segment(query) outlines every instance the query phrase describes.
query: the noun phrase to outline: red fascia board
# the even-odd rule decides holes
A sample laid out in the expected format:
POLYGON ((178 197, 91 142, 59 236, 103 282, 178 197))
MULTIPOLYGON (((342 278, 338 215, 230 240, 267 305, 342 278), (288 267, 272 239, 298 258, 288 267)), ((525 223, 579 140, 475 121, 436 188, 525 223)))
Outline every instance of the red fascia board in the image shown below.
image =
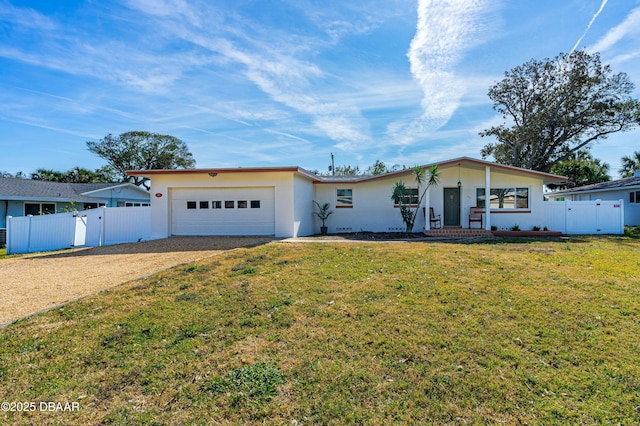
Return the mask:
POLYGON ((256 167, 254 168, 231 168, 209 169, 169 169, 147 170, 135 170, 127 171, 127 175, 134 176, 140 176, 149 177, 153 175, 174 175, 197 174, 214 174, 237 173, 257 173, 280 172, 287 172, 298 173, 317 181, 317 176, 299 167, 256 167))

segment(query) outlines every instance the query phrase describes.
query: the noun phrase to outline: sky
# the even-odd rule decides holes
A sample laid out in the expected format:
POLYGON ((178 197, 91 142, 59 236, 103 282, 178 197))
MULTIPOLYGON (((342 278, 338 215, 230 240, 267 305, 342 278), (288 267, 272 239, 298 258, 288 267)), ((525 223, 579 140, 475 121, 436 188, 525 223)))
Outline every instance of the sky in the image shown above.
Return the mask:
MULTIPOLYGON (((427 164, 464 156, 481 159, 480 148, 496 139, 479 137, 479 132, 502 122, 486 93, 509 70, 532 59, 552 58, 579 48, 599 53, 615 72, 625 72, 637 86, 632 96, 640 98, 640 0, 269 0, 64 0, 0 1, 0 171, 30 173, 40 168, 64 171, 77 166, 96 170, 106 162, 86 149, 86 142, 137 129, 176 136, 186 143, 199 168, 295 166, 326 172, 333 152, 336 165, 358 165, 362 171, 379 159, 389 166, 427 164)), ((617 178, 621 157, 640 150, 640 129, 614 135, 592 146, 593 155, 611 165, 611 176, 617 178)))

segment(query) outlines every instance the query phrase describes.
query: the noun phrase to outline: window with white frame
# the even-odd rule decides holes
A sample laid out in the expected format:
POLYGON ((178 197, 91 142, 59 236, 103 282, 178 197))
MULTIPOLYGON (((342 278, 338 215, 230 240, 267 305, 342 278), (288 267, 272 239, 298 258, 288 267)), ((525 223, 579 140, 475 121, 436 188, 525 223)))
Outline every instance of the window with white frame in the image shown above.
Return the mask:
MULTIPOLYGON (((402 196, 402 204, 407 205, 418 205, 419 199, 419 189, 417 188, 405 188, 404 192, 402 196)), ((400 204, 394 204, 396 207, 400 204)))
MULTIPOLYGON (((490 210, 529 209, 529 189, 525 187, 512 187, 508 188, 490 188, 490 210)), ((486 208, 486 203, 485 188, 476 188, 476 205, 479 207, 486 208)))
POLYGON ((352 189, 337 189, 337 196, 336 207, 353 207, 353 194, 352 189))
POLYGON ((56 209, 55 210, 56 205, 53 203, 25 203, 24 208, 25 216, 32 215, 50 214, 54 214, 56 209))
POLYGON ((632 204, 640 204, 640 191, 631 191, 629 194, 629 202, 632 204))

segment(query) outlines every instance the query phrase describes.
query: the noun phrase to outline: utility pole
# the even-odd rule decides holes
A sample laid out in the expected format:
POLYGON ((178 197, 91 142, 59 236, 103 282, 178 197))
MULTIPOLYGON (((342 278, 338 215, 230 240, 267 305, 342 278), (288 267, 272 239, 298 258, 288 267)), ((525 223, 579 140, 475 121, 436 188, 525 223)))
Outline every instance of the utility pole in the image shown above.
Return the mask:
POLYGON ((331 172, 332 172, 332 176, 335 176, 335 170, 334 159, 334 155, 335 154, 331 153, 331 166, 329 167, 331 172))

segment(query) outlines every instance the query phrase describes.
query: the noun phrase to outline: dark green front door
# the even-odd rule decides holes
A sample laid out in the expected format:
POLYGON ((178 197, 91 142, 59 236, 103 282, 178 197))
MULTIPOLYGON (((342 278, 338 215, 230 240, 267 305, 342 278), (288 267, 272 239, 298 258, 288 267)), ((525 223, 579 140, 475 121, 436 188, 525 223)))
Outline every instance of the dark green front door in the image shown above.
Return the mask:
POLYGON ((460 217, 460 188, 444 188, 444 226, 461 226, 460 217))

